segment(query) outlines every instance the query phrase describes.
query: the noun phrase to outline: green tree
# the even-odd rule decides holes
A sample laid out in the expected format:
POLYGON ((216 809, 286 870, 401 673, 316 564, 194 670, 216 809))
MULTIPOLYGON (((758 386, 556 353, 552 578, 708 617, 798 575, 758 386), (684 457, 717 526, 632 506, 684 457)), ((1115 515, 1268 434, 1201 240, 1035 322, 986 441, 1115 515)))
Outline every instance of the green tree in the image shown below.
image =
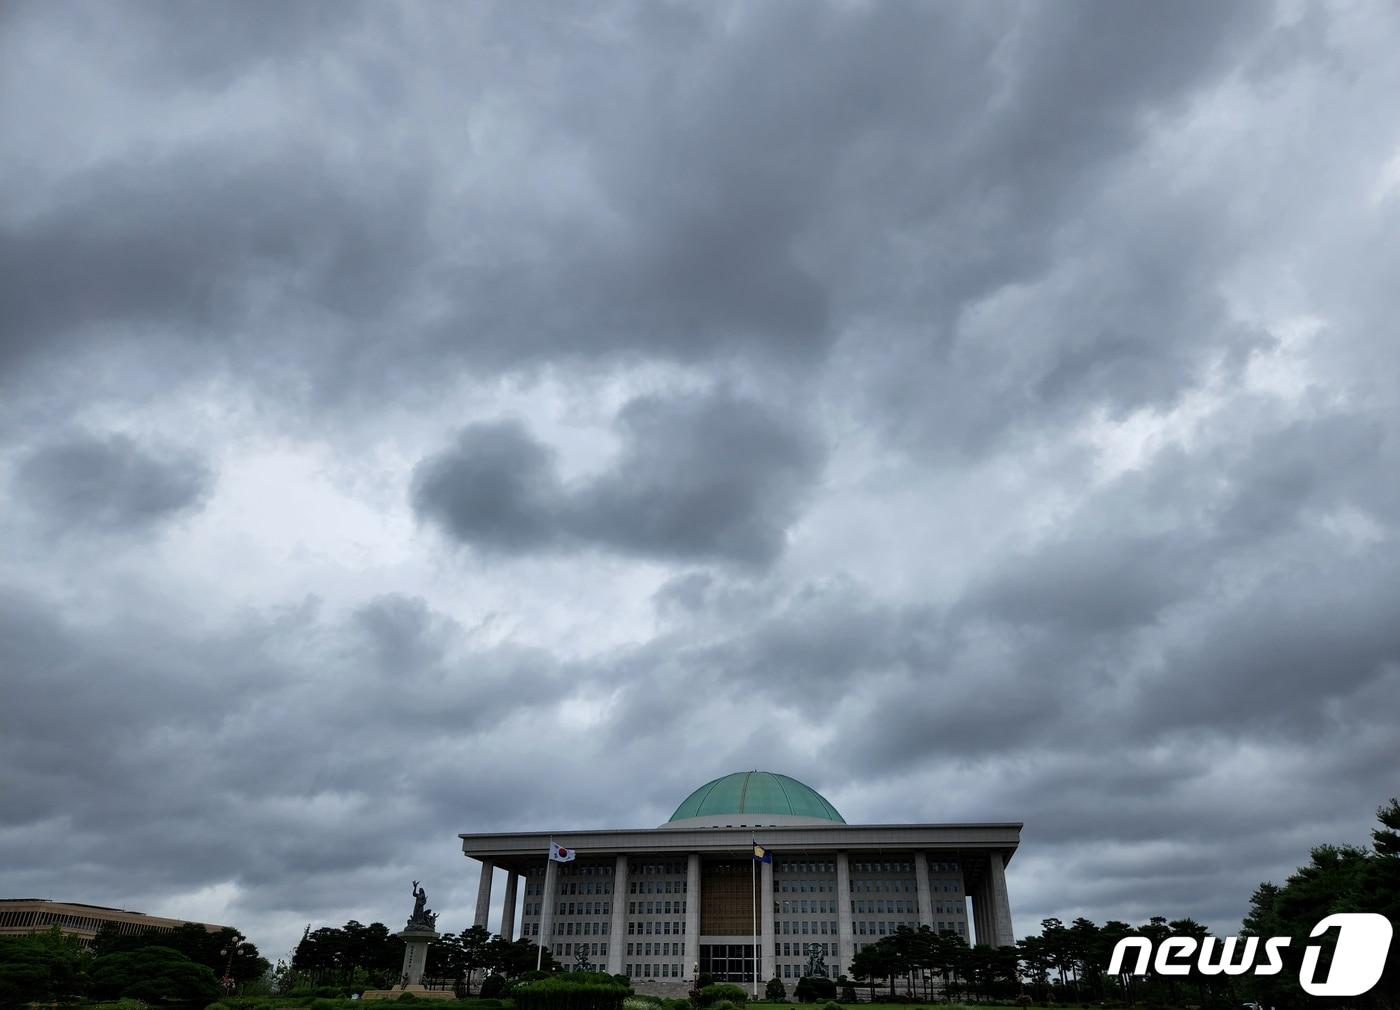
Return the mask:
POLYGON ((1042 1002, 1048 1001, 1049 995, 1049 979, 1052 966, 1052 960, 1043 936, 1026 936, 1017 943, 1018 956, 1022 970, 1031 983, 1037 999, 1042 1002))
POLYGON ((560 966, 547 947, 541 951, 533 940, 526 938, 508 941, 498 934, 487 943, 483 956, 487 966, 509 979, 515 979, 535 970, 537 955, 540 959, 540 968, 545 971, 556 971, 560 966))
POLYGON ((902 967, 899 956, 891 937, 886 936, 875 942, 864 946, 854 954, 849 967, 851 975, 857 979, 888 979, 891 997, 895 994, 895 979, 901 972, 902 967))
POLYGON ((133 998, 149 1003, 172 1002, 204 1005, 218 997, 220 990, 212 969, 195 961, 179 951, 168 947, 148 946, 137 950, 107 954, 94 959, 91 970, 91 992, 94 998, 102 1000, 133 998))
POLYGON ((31 935, 0 937, 0 1005, 12 1005, 80 996, 86 993, 88 981, 84 972, 84 960, 78 940, 63 933, 55 926, 46 932, 31 935))
POLYGON ((492 936, 484 926, 473 926, 462 931, 459 937, 466 984, 469 992, 477 972, 490 967, 488 952, 492 936))
POLYGON ((780 977, 775 976, 766 983, 765 992, 765 996, 769 1001, 780 1002, 785 1000, 787 995, 785 986, 780 977))
MULTIPOLYGON (((1400 799, 1392 798, 1375 812, 1381 826, 1371 832, 1374 858, 1369 861, 1362 875, 1360 911, 1375 912, 1386 916, 1391 923, 1400 925, 1400 799)), ((1375 990, 1379 997, 1393 1007, 1400 1005, 1400 944, 1393 943, 1385 971, 1375 990)))

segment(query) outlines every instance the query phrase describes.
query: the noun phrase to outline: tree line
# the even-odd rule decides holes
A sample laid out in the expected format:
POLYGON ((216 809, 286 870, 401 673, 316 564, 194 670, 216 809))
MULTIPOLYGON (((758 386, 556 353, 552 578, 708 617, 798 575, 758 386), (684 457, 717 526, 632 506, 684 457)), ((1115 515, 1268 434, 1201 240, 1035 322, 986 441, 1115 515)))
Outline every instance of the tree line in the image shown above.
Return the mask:
MULTIPOLYGON (((340 927, 307 928, 294 953, 290 965, 278 968, 286 976, 278 979, 276 991, 291 991, 302 988, 334 987, 358 991, 389 988, 399 982, 404 953, 404 942, 379 921, 366 925, 352 919, 340 927)), ((512 980, 536 969, 537 946, 528 939, 509 940, 478 925, 456 933, 444 933, 429 945, 425 973, 431 978, 458 983, 469 992, 479 977, 491 972, 512 980)), ((542 969, 549 971, 558 966, 548 950, 542 952, 542 969)))
POLYGON ((58 926, 37 934, 0 937, 0 1006, 74 999, 110 1000, 132 997, 149 1003, 168 1002, 205 1005, 223 993, 262 980, 270 967, 254 945, 231 927, 213 932, 190 922, 168 931, 148 930, 124 936, 113 923, 105 923, 86 949, 77 937, 63 933, 58 926))

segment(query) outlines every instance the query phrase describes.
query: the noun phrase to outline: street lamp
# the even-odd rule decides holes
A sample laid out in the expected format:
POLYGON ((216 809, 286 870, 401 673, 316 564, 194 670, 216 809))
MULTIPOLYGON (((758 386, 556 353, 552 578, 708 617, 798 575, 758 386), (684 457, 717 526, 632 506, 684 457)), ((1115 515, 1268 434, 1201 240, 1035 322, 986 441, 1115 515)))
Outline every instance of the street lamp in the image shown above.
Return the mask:
POLYGON ((231 944, 227 947, 220 950, 220 955, 226 955, 225 969, 221 983, 223 990, 226 995, 231 995, 234 990, 234 981, 231 976, 231 961, 236 949, 236 944, 231 944))

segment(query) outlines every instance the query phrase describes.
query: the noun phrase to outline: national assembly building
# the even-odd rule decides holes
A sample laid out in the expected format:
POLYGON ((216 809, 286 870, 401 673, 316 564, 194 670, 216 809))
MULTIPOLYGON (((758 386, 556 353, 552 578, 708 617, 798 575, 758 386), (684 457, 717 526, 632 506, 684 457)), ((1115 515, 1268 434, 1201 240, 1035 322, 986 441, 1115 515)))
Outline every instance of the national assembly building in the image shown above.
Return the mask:
POLYGON ((972 944, 1013 945, 1014 940, 1004 868, 1018 847, 1021 823, 851 825, 820 793, 788 776, 760 771, 729 774, 695 789, 660 828, 460 835, 464 854, 482 863, 474 923, 487 928, 495 870, 506 871, 500 935, 512 940, 519 906, 522 937, 544 944, 563 965, 573 965, 581 952, 596 969, 627 976, 653 991, 679 991, 697 970, 726 981, 747 982, 754 978, 794 980, 802 975, 815 946, 831 978, 845 973, 856 951, 903 926, 951 930, 972 944), (755 860, 756 842, 769 861, 755 860), (754 965, 756 935, 760 964, 754 965))

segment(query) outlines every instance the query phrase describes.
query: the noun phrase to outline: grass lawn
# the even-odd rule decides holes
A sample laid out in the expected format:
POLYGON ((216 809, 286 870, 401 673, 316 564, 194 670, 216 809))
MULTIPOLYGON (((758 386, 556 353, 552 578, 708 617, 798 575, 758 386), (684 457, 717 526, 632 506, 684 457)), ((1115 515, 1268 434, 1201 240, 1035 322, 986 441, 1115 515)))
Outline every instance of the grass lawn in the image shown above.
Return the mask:
MULTIPOLYGON (((950 1004, 932 1001, 911 1003, 897 1003, 861 1002, 857 1004, 842 1003, 839 999, 835 1001, 845 1007, 867 1010, 1021 1010, 1014 1005, 989 1003, 963 1004, 950 1004)), ((797 1004, 790 1000, 784 1003, 777 1003, 751 999, 745 1006, 752 1008, 805 1007, 809 1010, 820 1010, 826 1001, 821 1000, 810 1004, 797 1004)))

